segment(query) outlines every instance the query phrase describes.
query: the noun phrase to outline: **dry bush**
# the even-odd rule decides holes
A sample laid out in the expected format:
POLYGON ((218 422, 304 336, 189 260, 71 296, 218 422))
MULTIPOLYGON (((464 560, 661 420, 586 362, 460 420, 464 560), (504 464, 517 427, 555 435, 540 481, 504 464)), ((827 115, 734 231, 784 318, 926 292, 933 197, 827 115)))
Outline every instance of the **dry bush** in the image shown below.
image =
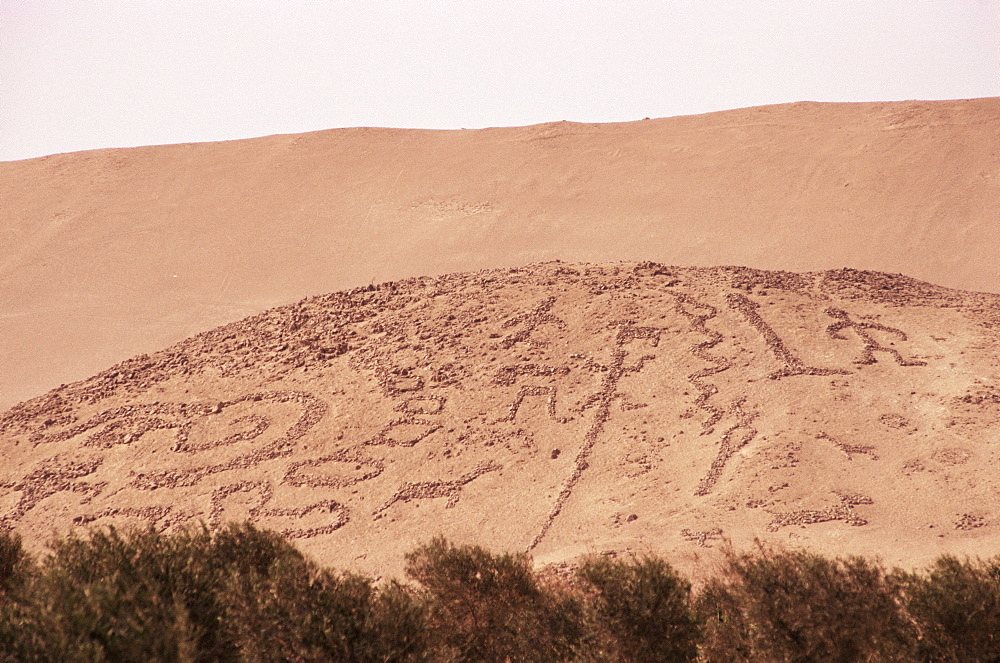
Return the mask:
POLYGON ((523 661, 539 662, 568 660, 582 639, 582 613, 579 599, 541 586, 532 572, 530 558, 524 554, 494 554, 478 546, 456 546, 439 537, 407 554, 406 574, 424 588, 430 608, 430 632, 435 650, 435 660, 490 662, 523 661))
POLYGON ((900 584, 896 574, 887 573, 880 565, 858 557, 832 559, 806 551, 780 552, 760 546, 756 555, 728 553, 722 572, 706 584, 698 599, 698 609, 704 621, 701 655, 704 661, 770 661, 793 662, 822 661, 853 663, 859 661, 914 661, 915 632, 899 606, 900 584))
POLYGON ((227 623, 246 663, 290 661, 398 662, 427 660, 425 608, 409 593, 395 582, 379 590, 369 578, 352 574, 340 574, 321 569, 305 560, 280 560, 267 574, 242 574, 231 577, 226 596, 227 623))
POLYGON ((12 532, 0 530, 0 601, 4 597, 19 590, 30 577, 34 570, 34 563, 24 550, 20 536, 12 532))
POLYGON ((641 663, 695 661, 700 633, 696 617, 691 607, 691 585, 665 561, 652 556, 628 562, 614 560, 604 557, 587 559, 578 570, 578 576, 591 588, 589 605, 593 614, 592 624, 598 647, 589 653, 590 659, 641 663))
POLYGON ((604 558, 585 559, 575 578, 541 583, 526 554, 494 554, 478 546, 456 546, 439 537, 407 554, 407 572, 420 589, 317 567, 279 535, 246 525, 231 525, 216 533, 200 528, 166 536, 152 531, 93 530, 86 538, 71 536, 52 543, 52 554, 38 563, 24 552, 16 535, 0 532, 0 661, 233 661, 346 661, 607 662, 698 661, 852 662, 857 661, 1000 662, 1000 560, 972 561, 943 556, 924 572, 902 573, 858 557, 830 558, 803 551, 778 551, 759 545, 755 553, 728 553, 719 574, 708 581, 692 604, 690 584, 662 559, 651 557, 625 562, 604 558))
POLYGON ((51 555, 43 561, 30 589, 4 618, 0 630, 10 636, 9 660, 110 661, 239 661, 239 652, 224 631, 226 609, 220 594, 230 574, 272 567, 277 560, 302 556, 276 533, 262 532, 248 525, 233 526, 213 535, 205 528, 164 536, 150 529, 121 532, 113 528, 91 531, 87 537, 72 536, 53 542, 51 555))
POLYGON ((920 630, 919 652, 921 660, 962 663, 986 663, 1000 661, 1000 558, 988 562, 964 560, 951 556, 942 556, 923 574, 907 574, 905 585, 905 605, 920 630))

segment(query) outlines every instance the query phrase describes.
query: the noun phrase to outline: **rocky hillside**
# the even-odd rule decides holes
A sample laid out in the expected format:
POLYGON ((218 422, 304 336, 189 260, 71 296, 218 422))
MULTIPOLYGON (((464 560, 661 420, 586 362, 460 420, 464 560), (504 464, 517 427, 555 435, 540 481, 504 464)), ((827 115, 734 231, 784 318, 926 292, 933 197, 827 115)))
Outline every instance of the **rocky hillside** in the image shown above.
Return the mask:
POLYGON ((877 554, 890 563, 919 564, 942 552, 990 553, 1000 540, 1000 296, 945 289, 898 275, 848 270, 797 274, 732 267, 678 268, 651 263, 553 264, 398 281, 311 298, 199 334, 165 350, 127 360, 87 380, 61 387, 0 414, 0 510, 3 526, 20 530, 37 549, 50 535, 93 525, 148 523, 161 530, 244 518, 283 532, 324 563, 376 573, 397 572, 402 552, 438 533, 498 549, 531 551, 539 562, 566 562, 586 552, 657 552, 694 571, 727 539, 742 548, 757 538, 837 553, 877 554))
POLYGON ((315 294, 424 275, 512 267, 553 259, 593 262, 654 260, 664 264, 707 266, 735 264, 767 269, 810 271, 847 267, 900 273, 952 288, 1000 292, 1000 98, 926 102, 789 104, 615 124, 548 123, 534 126, 449 131, 355 128, 227 142, 90 151, 0 164, 0 410, 140 353, 150 353, 198 333, 315 294))

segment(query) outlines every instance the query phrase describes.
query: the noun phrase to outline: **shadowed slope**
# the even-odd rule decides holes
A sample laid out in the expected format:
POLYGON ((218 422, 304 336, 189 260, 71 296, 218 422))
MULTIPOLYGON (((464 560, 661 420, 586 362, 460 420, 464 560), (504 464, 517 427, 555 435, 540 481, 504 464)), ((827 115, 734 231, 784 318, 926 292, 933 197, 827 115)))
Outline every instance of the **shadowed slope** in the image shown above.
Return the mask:
POLYGON ((402 552, 435 533, 508 550, 530 550, 543 562, 567 561, 585 552, 654 550, 688 567, 724 536, 743 546, 755 538, 803 545, 828 553, 878 553, 890 563, 919 564, 944 551, 985 554, 996 549, 1000 527, 997 421, 1000 417, 1000 296, 944 289, 900 276, 847 270, 802 274, 733 268, 666 268, 654 263, 584 264, 549 263, 525 268, 415 279, 307 299, 205 333, 17 406, 0 418, 2 524, 20 530, 36 545, 56 531, 95 524, 149 522, 164 530, 201 519, 213 524, 244 518, 283 532, 326 563, 369 571, 395 571, 402 552))
POLYGON ((855 104, 794 104, 620 124, 554 123, 528 127, 461 131, 347 129, 219 143, 95 151, 0 164, 0 409, 140 352, 151 352, 199 331, 313 294, 411 276, 524 264, 539 260, 646 260, 693 265, 735 264, 798 270, 850 267, 903 273, 952 287, 1000 292, 995 256, 1000 255, 1000 100, 855 104))

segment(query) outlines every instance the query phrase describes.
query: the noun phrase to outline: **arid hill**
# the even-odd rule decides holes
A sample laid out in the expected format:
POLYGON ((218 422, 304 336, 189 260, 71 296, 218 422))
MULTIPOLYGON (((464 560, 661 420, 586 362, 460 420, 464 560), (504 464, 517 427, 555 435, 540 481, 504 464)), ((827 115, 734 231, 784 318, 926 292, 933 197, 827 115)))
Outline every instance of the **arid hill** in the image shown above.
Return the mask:
POLYGON ((457 131, 344 129, 231 142, 93 151, 0 164, 0 410, 142 352, 152 352, 199 332, 307 296, 407 277, 513 266, 554 259, 581 261, 655 260, 667 264, 709 266, 727 264, 800 271, 847 267, 901 273, 949 287, 1000 292, 1000 98, 960 101, 841 104, 803 103, 601 126, 560 122, 528 127, 457 131))
POLYGON ((246 518, 290 536, 323 563, 375 573, 398 573, 402 553, 435 534, 506 550, 530 550, 541 563, 564 563, 586 553, 655 552, 696 573, 727 539, 744 548, 756 538, 837 553, 878 554, 888 563, 916 566, 943 552, 992 555, 1000 537, 1000 296, 947 289, 898 275, 852 270, 794 273, 732 267, 678 268, 651 263, 553 264, 412 279, 311 298, 194 336, 165 350, 128 360, 93 377, 20 404, 0 416, 0 526, 16 528, 36 547, 52 535, 92 525, 152 523, 157 529, 246 518))

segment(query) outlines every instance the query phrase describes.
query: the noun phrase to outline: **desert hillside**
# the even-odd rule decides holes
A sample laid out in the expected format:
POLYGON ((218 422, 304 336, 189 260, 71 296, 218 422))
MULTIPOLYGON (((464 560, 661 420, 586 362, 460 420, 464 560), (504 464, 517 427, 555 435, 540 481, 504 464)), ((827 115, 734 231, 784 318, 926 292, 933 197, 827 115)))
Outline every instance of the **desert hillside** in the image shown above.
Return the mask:
POLYGON ((708 266, 730 264, 799 271, 851 268, 900 273, 949 287, 1000 293, 1000 98, 960 101, 839 104, 802 103, 619 124, 594 125, 559 122, 529 127, 455 131, 344 129, 231 142, 94 151, 0 164, 0 410, 142 352, 151 353, 199 332, 308 296, 406 277, 512 266, 553 259, 584 261, 655 260, 665 264, 708 266))
POLYGON ((436 533, 497 549, 528 550, 542 563, 567 562, 587 552, 655 552, 694 572, 710 561, 725 538, 744 548, 756 537, 832 553, 878 554, 890 564, 921 565, 942 552, 991 555, 1000 541, 1000 296, 948 289, 898 275, 852 270, 797 273, 736 268, 667 267, 652 263, 550 264, 410 279, 304 299, 206 332, 18 405, 0 416, 0 526, 15 528, 36 548, 52 535, 93 525, 150 523, 164 532, 186 524, 246 519, 283 532, 324 563, 374 573, 398 573, 401 554, 436 533))

